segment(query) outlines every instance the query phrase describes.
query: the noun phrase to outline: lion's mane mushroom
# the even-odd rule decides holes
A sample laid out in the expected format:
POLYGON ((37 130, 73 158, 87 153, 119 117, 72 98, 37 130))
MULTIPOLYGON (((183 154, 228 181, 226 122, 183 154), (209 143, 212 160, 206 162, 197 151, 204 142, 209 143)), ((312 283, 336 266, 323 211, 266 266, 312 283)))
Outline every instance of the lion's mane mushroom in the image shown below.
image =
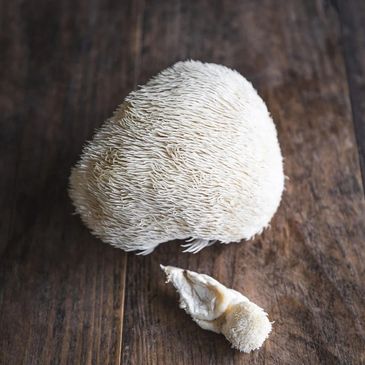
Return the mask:
POLYGON ((284 185, 283 164, 275 127, 265 104, 251 84, 237 72, 224 66, 193 61, 177 63, 163 71, 137 90, 130 93, 114 114, 95 134, 92 141, 85 146, 80 160, 73 169, 70 179, 70 195, 78 213, 93 233, 104 241, 128 251, 139 250, 146 254, 152 252, 156 246, 163 242, 176 239, 188 240, 186 251, 196 252, 213 242, 231 243, 250 238, 267 227, 280 202, 284 185))
POLYGON ((186 311, 191 317, 201 328, 218 333, 222 333, 231 343, 233 347, 243 352, 249 352, 261 347, 271 331, 272 325, 263 309, 235 290, 227 288, 216 280, 207 275, 194 272, 170 266, 161 266, 162 270, 164 271, 167 277, 167 282, 172 282, 180 296, 180 307, 186 311))

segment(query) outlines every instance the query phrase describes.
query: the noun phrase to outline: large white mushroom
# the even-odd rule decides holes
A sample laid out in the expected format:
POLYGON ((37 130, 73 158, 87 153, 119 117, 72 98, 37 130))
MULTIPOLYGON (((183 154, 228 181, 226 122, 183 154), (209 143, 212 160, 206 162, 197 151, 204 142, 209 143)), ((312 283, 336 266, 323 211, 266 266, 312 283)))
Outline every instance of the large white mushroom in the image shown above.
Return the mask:
POLYGON ((229 243, 251 238, 267 227, 280 202, 284 184, 283 163, 275 127, 265 104, 251 84, 237 72, 224 66, 193 61, 180 62, 161 72, 137 90, 130 93, 114 114, 95 134, 92 141, 85 146, 80 160, 73 169, 70 179, 70 195, 81 218, 94 234, 103 240, 126 251, 140 250, 145 254, 153 251, 160 243, 176 239, 187 240, 186 251, 196 252, 213 242, 229 243))
POLYGON ((180 297, 180 308, 184 309, 199 326, 204 329, 223 334, 231 343, 233 348, 247 353, 260 348, 268 336, 272 329, 272 325, 263 309, 235 290, 226 287, 210 276, 170 266, 161 266, 162 270, 164 271, 167 277, 167 282, 172 282, 180 297))

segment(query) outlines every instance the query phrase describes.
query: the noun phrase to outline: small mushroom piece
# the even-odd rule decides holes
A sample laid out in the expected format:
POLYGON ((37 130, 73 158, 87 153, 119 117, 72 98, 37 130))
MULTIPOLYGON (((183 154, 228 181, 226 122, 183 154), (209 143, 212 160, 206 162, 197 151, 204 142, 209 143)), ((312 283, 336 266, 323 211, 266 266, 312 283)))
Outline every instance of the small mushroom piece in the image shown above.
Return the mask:
POLYGON ((173 284, 180 296, 180 308, 184 309, 199 326, 204 329, 223 334, 232 345, 232 347, 246 353, 259 349, 267 338, 272 329, 272 325, 263 309, 235 290, 226 287, 210 276, 170 266, 165 266, 161 265, 161 269, 166 273, 167 281, 173 284))

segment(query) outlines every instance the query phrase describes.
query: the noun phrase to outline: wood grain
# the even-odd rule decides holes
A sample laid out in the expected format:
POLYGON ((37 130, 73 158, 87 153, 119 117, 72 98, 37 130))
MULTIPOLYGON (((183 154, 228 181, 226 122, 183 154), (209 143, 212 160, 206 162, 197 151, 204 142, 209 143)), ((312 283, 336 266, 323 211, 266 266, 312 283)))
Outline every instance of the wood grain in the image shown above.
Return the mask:
POLYGON ((343 45, 347 70, 352 108, 353 117, 358 145, 359 149, 360 161, 362 172, 363 186, 365 186, 365 45, 365 2, 352 0, 340 1, 335 2, 339 15, 342 27, 343 45))
POLYGON ((164 244, 148 257, 130 256, 128 263, 123 351, 123 364, 359 364, 364 362, 364 261, 365 213, 358 158, 352 123, 346 76, 340 41, 339 21, 335 9, 321 1, 289 1, 232 2, 191 1, 187 2, 146 2, 143 41, 139 83, 143 82, 160 69, 179 58, 190 58, 226 64, 237 69, 252 81, 268 104, 277 125, 285 159, 285 170, 288 177, 284 199, 269 231, 250 242, 225 246, 215 245, 195 255, 182 254, 177 242, 164 244), (160 263, 180 266, 212 275, 228 286, 240 290, 257 303, 268 310, 271 319, 275 321, 273 333, 262 350, 248 355, 232 350, 224 337, 201 330, 179 307, 173 288, 164 285, 164 278, 159 268, 160 263))
POLYGON ((106 1, 10 1, 0 0, 0 150, 0 364, 198 364, 365 364, 364 252, 365 232, 365 205, 360 176, 360 167, 350 105, 350 94, 360 156, 364 159, 363 108, 363 27, 362 3, 318 0, 300 1, 271 0, 249 1, 216 0, 106 1), (251 81, 265 100, 277 125, 288 177, 284 199, 270 229, 252 241, 228 245, 214 245, 195 255, 183 254, 178 242, 162 244, 150 257, 127 255, 94 239, 73 213, 67 194, 67 178, 84 142, 130 91, 166 66, 185 58, 221 63, 237 69, 251 81), (223 336, 201 330, 178 306, 175 290, 165 284, 159 263, 175 265, 212 275, 226 285, 241 291, 266 310, 275 322, 272 334, 261 350, 248 355, 232 350, 223 336))
POLYGON ((139 13, 133 2, 38 1, 34 3, 18 1, 1 1, 1 21, 0 93, 1 117, 1 209, 2 215, 0 230, 1 254, 0 271, 1 275, 0 318, 0 363, 5 365, 32 364, 120 364, 126 263, 126 256, 123 252, 101 244, 80 223, 79 218, 71 215, 73 210, 67 195, 67 182, 71 166, 76 161, 85 140, 91 136, 93 129, 109 116, 126 93, 136 86, 135 59, 139 49, 136 43, 138 29, 137 20, 139 13))

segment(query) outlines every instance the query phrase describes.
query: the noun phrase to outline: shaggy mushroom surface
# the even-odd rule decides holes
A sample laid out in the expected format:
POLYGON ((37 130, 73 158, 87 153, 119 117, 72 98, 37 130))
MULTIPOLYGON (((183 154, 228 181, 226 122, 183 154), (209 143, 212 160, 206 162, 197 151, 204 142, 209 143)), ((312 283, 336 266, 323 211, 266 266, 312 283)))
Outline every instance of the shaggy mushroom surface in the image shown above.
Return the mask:
POLYGON ((77 212, 92 232, 102 240, 126 251, 138 250, 145 254, 152 252, 160 243, 177 239, 186 240, 185 251, 195 252, 216 241, 227 243, 249 239, 266 228, 279 205, 284 186, 283 161, 274 124, 266 106, 250 82, 237 72, 224 66, 196 61, 184 61, 164 70, 145 84, 129 94, 110 119, 106 121, 84 148, 80 159, 71 172, 69 192, 77 212))

